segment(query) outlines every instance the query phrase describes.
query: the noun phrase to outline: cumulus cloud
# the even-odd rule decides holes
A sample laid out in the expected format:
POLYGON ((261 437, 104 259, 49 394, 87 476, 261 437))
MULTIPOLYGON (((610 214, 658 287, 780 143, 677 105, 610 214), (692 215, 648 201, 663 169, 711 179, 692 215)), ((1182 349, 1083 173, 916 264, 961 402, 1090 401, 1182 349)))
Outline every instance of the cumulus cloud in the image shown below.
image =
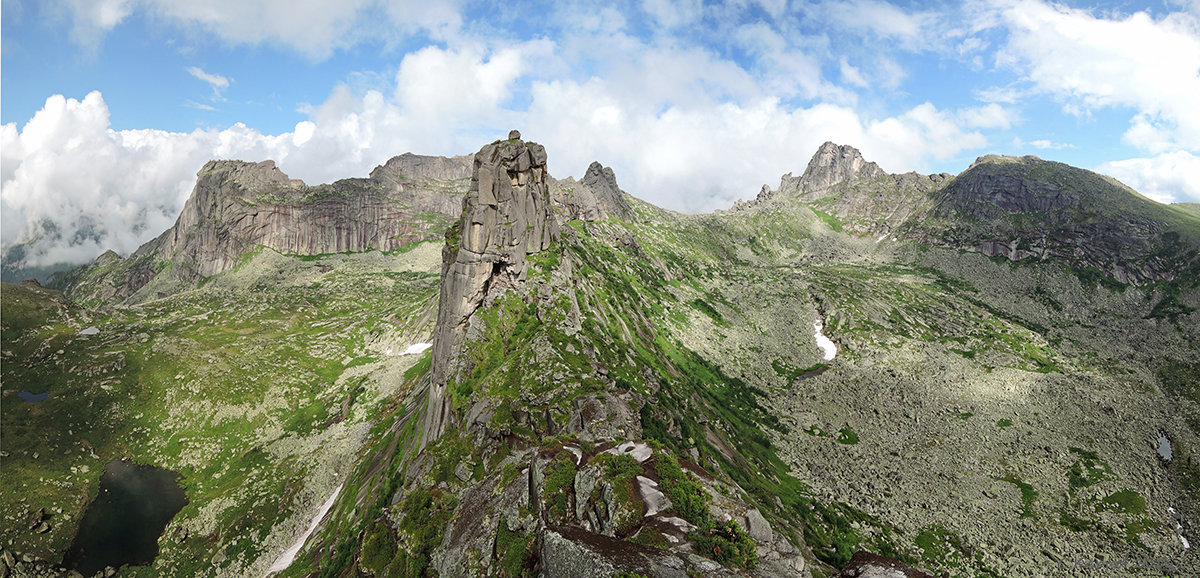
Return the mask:
POLYGON ((210 158, 275 159, 284 171, 311 184, 364 174, 399 153, 464 154, 516 127, 548 147, 551 171, 557 176, 580 175, 593 159, 615 166, 622 186, 633 194, 671 208, 692 212, 728 207, 736 198, 752 196, 762 181, 801 170, 822 141, 831 140, 854 145, 889 170, 923 169, 930 162, 987 144, 977 126, 996 126, 1004 112, 997 108, 942 110, 927 102, 891 117, 864 118, 847 105, 790 106, 756 88, 751 78, 733 68, 708 65, 711 54, 668 48, 645 54, 604 79, 533 81, 519 105, 513 96, 543 62, 554 61, 555 44, 542 40, 496 47, 427 48, 407 55, 399 66, 393 90, 356 92, 341 85, 289 132, 271 136, 244 125, 182 133, 148 130, 112 130, 108 106, 97 91, 80 100, 54 96, 25 126, 3 125, 3 245, 39 238, 28 264, 83 262, 110 248, 126 254, 170 226, 190 192, 196 171, 210 158), (681 97, 680 93, 708 83, 723 83, 737 98, 681 97), (677 76, 659 84, 652 83, 654 72, 674 64, 677 76), (632 96, 636 86, 645 87, 646 99, 632 96))
POLYGON ((187 72, 194 77, 210 85, 213 90, 213 99, 217 101, 223 101, 222 91, 228 87, 230 83, 229 79, 220 75, 208 73, 196 66, 186 67, 187 72))
POLYGON ((1141 11, 1119 19, 1105 19, 1084 11, 1034 0, 1019 0, 1002 13, 1009 32, 1007 43, 996 58, 1000 63, 1018 70, 1036 90, 1056 96, 1068 112, 1083 114, 1105 107, 1127 107, 1136 111, 1125 137, 1126 142, 1154 153, 1177 147, 1200 151, 1200 106, 1196 105, 1200 89, 1200 19, 1188 13, 1175 13, 1156 19, 1141 11))
POLYGON ((56 0, 73 22, 73 40, 83 45, 93 47, 110 31, 136 11, 140 10, 176 27, 197 32, 199 37, 210 37, 231 45, 271 44, 293 50, 318 60, 327 58, 336 50, 349 47, 369 39, 388 40, 398 34, 410 35, 424 31, 435 39, 446 40, 456 35, 462 23, 460 0, 429 2, 414 0, 191 0, 184 2, 173 0, 56 0))
POLYGON ((13 123, 4 125, 2 133, 2 204, 4 245, 40 236, 44 239, 31 259, 34 264, 87 261, 109 247, 127 252, 172 224, 190 188, 189 178, 211 152, 201 145, 208 136, 203 133, 175 134, 150 130, 115 132, 109 129, 109 112, 99 92, 90 93, 82 101, 54 95, 19 132, 13 123))
POLYGON ((983 147, 987 141, 980 133, 963 129, 956 115, 926 103, 891 118, 863 119, 850 107, 828 104, 792 108, 769 96, 743 104, 723 103, 708 107, 671 107, 663 111, 624 103, 618 91, 605 80, 592 79, 584 83, 556 81, 535 84, 526 134, 546 144, 551 153, 550 168, 554 174, 580 176, 590 161, 598 160, 613 167, 623 188, 632 194, 673 209, 696 212, 728 207, 736 199, 752 196, 763 181, 772 181, 786 172, 801 172, 821 142, 829 140, 857 146, 870 158, 890 170, 923 169, 931 160, 949 158, 966 149, 983 147))
POLYGON ((1097 171, 1114 177, 1146 196, 1163 203, 1178 202, 1200 202, 1200 157, 1185 151, 1176 151, 1152 157, 1138 158, 1109 162, 1096 167, 1097 171))
POLYGON ((290 132, 271 136, 239 123, 223 130, 197 130, 187 133, 146 130, 112 130, 109 109, 99 91, 79 100, 55 94, 20 130, 14 122, 2 126, 2 245, 36 241, 27 257, 29 265, 87 262, 108 248, 126 254, 171 226, 193 186, 196 172, 208 159, 276 160, 285 172, 314 184, 352 176, 362 176, 392 156, 408 151, 430 154, 459 154, 471 151, 517 123, 513 113, 504 108, 514 82, 529 61, 546 48, 540 41, 489 51, 474 46, 457 50, 432 48, 409 55, 402 61, 391 96, 373 90, 357 95, 342 85, 290 132))

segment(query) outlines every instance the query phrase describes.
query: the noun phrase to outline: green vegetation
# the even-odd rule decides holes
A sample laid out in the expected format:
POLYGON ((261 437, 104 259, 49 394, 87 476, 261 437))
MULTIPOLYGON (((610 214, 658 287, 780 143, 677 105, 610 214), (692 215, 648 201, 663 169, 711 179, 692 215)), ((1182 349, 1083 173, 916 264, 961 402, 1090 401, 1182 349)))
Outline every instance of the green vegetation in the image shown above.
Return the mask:
POLYGON ((1099 459, 1098 455, 1094 452, 1070 446, 1069 451, 1077 456, 1076 460, 1070 467, 1068 471, 1068 480, 1070 488, 1084 488, 1108 480, 1116 479, 1116 477, 1107 463, 1099 459))
POLYGON ((499 575, 508 578, 516 578, 533 575, 530 571, 530 564, 534 556, 534 537, 521 532, 510 530, 506 522, 502 520, 498 523, 495 550, 499 565, 499 575))
POLYGON ((713 323, 721 327, 728 327, 729 325, 719 311, 703 299, 697 298, 688 303, 693 308, 711 318, 713 323))
POLYGON ((402 576, 424 576, 429 565, 431 552, 441 541, 446 525, 457 506, 457 497, 453 494, 416 488, 404 498, 398 509, 402 514, 399 527, 401 549, 389 565, 388 574, 402 576))
POLYGON ((818 363, 806 368, 800 368, 792 366, 784 361, 780 360, 773 360, 771 363, 773 369, 778 376, 790 382, 802 376, 809 375, 822 372, 829 367, 828 364, 818 363))
POLYGON ((736 522, 727 521, 692 533, 689 537, 695 542, 698 553, 726 565, 744 568, 755 568, 757 564, 757 555, 754 541, 748 537, 736 522))
POLYGON ((1145 499, 1136 492, 1132 490, 1127 489, 1118 491, 1104 498, 1100 504, 1099 508, 1124 514, 1143 514, 1146 510, 1146 504, 1145 499))
POLYGON ((1039 493, 1029 484, 1023 481, 1015 474, 1010 473, 1001 478, 994 478, 998 481, 1006 482, 1014 485, 1019 489, 1021 496, 1021 502, 1020 517, 1025 518, 1034 518, 1036 516, 1033 510, 1033 504, 1038 499, 1039 493))
POLYGON ((363 571, 376 576, 386 575, 388 565, 396 555, 396 542, 386 524, 378 521, 367 533, 362 542, 362 549, 359 560, 359 564, 363 571))
POLYGON ((815 215, 821 219, 828 227, 836 232, 842 232, 843 228, 842 223, 838 218, 810 205, 810 207, 815 215))
MULTIPOLYGON (((276 523, 307 513, 311 505, 296 501, 306 486, 326 495, 335 487, 324 460, 355 450, 326 445, 326 455, 316 451, 324 439, 336 439, 346 429, 383 418, 398 385, 362 379, 380 360, 366 338, 424 317, 437 296, 437 276, 380 266, 381 254, 330 255, 306 261, 263 250, 250 256, 242 267, 213 278, 201 289, 170 296, 141 306, 102 313, 69 305, 54 290, 4 285, 2 318, 5 356, 0 371, 7 392, 12 386, 50 394, 46 401, 30 405, 7 396, 2 406, 5 453, 0 458, 4 481, 0 486, 0 540, 17 552, 52 560, 65 552, 106 462, 124 457, 181 473, 189 502, 172 523, 215 530, 163 541, 154 567, 167 574, 233 573, 258 557, 276 523), (36 509, 61 510, 44 534, 26 532, 19 521, 36 509), (268 268, 275 277, 271 283, 261 282, 261 271, 268 268), (100 333, 81 336, 81 329, 95 326, 100 333), (217 551, 224 552, 224 563, 210 562, 217 551)), ((359 540, 330 546, 348 565, 363 550, 359 540)), ((404 267, 408 255, 388 259, 404 267)))
POLYGON ((848 445, 853 445, 859 443, 859 437, 848 425, 840 430, 836 441, 841 444, 848 445))
POLYGON ((690 472, 684 472, 673 456, 663 452, 656 452, 655 457, 655 468, 661 479, 660 487, 673 504, 673 511, 681 517, 695 525, 703 527, 711 524, 708 508, 710 500, 709 495, 690 472))
POLYGON ((569 451, 564 450, 559 452, 546 468, 542 497, 548 517, 552 520, 561 520, 566 519, 569 513, 570 496, 572 492, 576 473, 573 457, 569 451))

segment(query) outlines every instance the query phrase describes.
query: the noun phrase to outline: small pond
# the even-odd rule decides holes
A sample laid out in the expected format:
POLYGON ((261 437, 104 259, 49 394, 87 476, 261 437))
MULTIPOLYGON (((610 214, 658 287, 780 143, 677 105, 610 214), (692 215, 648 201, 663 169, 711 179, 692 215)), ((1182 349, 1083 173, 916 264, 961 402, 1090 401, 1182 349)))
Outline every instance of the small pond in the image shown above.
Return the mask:
POLYGON ((35 394, 28 391, 19 391, 18 396, 27 403, 34 403, 43 401, 47 399, 49 395, 49 391, 35 394))
POLYGON ((113 461, 106 465, 100 480, 99 493, 85 513, 78 532, 64 560, 64 567, 90 576, 108 566, 118 568, 123 565, 147 565, 153 561, 158 552, 158 539, 169 521, 188 503, 185 493, 179 484, 180 474, 162 469, 137 465, 124 461, 113 461))
POLYGON ((1157 448, 1157 452, 1161 460, 1165 462, 1170 462, 1173 458, 1173 449, 1170 440, 1164 433, 1160 433, 1157 440, 1158 443, 1157 448))

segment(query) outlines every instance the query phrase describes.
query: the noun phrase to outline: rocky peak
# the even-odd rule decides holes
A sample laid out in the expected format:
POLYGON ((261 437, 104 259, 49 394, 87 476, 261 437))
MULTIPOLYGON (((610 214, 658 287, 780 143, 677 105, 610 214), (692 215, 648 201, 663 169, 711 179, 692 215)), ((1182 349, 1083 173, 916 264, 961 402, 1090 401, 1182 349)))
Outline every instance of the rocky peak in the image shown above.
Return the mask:
POLYGON ((463 155, 451 157, 418 155, 411 153, 404 153, 388 160, 384 165, 378 166, 370 173, 370 179, 379 182, 401 182, 410 181, 423 182, 461 179, 469 173, 472 161, 471 155, 463 155))
POLYGON ((875 163, 866 161, 859 150, 851 146, 825 142, 814 154, 802 176, 794 178, 790 172, 781 178, 780 193, 798 195, 810 199, 819 197, 832 188, 840 184, 852 185, 861 181, 868 181, 889 175, 875 163))
MULTIPOLYGON (((276 187, 304 187, 305 183, 299 179, 292 179, 277 167, 274 160, 266 160, 258 162, 249 162, 237 160, 211 160, 197 174, 198 184, 205 182, 222 184, 233 183, 245 190, 252 191, 264 190, 276 187)), ((210 187, 210 190, 218 191, 227 189, 227 187, 210 187)))
POLYGON ((556 189, 555 200, 566 209, 570 219, 579 219, 587 221, 601 221, 609 217, 628 218, 632 210, 617 184, 615 174, 611 168, 605 167, 598 162, 593 162, 588 168, 583 178, 577 182, 567 179, 565 183, 559 183, 556 189))
POLYGON ((431 380, 427 397, 428 406, 423 441, 435 440, 445 429, 451 408, 444 386, 462 369, 460 364, 461 350, 471 326, 471 315, 489 299, 523 283, 527 272, 527 256, 548 248, 558 235, 558 226, 551 210, 546 178, 546 152, 541 145, 521 140, 519 132, 512 130, 508 140, 491 143, 475 154, 470 189, 464 198, 459 222, 449 230, 444 250, 438 317, 434 335, 431 380))
POLYGON ((819 148, 810 161, 801 179, 802 192, 822 191, 842 182, 852 183, 856 181, 873 179, 888 174, 875 163, 866 161, 859 150, 849 145, 838 145, 827 141, 819 148))

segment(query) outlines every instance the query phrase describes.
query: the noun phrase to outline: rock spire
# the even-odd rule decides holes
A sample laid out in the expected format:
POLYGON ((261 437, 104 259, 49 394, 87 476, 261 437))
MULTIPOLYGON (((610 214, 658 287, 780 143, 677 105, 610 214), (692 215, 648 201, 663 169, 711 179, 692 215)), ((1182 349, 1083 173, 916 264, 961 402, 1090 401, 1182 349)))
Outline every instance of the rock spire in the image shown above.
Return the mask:
POLYGON ((803 196, 818 196, 832 187, 841 183, 853 184, 861 180, 871 180, 888 174, 873 162, 866 161, 859 150, 849 145, 839 145, 827 141, 818 150, 811 159, 802 177, 794 177, 789 173, 781 178, 780 192, 784 193, 799 194, 803 196))
POLYGON ((444 250, 438 317, 434 335, 431 380, 428 386, 426 424, 423 434, 423 443, 434 440, 445 430, 451 409, 445 387, 461 369, 461 351, 471 326, 471 315, 492 296, 498 295, 525 280, 527 269, 526 256, 546 249, 558 237, 558 227, 551 208, 546 179, 546 151, 541 145, 521 140, 519 131, 509 133, 509 139, 488 144, 475 154, 470 188, 464 199, 460 221, 449 230, 444 250))

